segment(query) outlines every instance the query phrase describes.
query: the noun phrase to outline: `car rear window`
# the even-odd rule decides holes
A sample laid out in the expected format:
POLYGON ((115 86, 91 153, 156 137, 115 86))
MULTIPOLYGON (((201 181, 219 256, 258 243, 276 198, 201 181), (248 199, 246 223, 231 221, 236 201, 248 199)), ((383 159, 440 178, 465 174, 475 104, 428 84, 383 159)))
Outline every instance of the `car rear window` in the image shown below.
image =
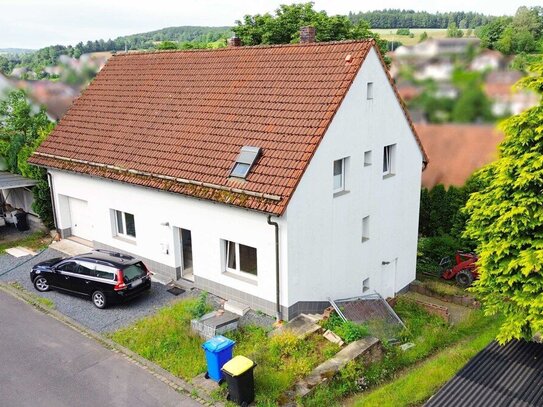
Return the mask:
POLYGON ((92 276, 104 279, 110 280, 114 280, 115 278, 115 269, 111 267, 104 265, 100 264, 96 264, 96 267, 92 270, 91 275, 92 276))
POLYGON ((145 266, 140 262, 138 262, 123 269, 124 283, 128 283, 142 277, 146 275, 147 273, 145 266))

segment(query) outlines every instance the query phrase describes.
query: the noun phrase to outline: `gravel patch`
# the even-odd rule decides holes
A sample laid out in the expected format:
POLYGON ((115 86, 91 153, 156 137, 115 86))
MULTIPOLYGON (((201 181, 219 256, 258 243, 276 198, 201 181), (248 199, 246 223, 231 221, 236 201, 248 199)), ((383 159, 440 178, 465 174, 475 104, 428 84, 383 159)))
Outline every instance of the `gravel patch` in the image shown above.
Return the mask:
POLYGON ((245 315, 240 318, 239 323, 240 326, 258 326, 268 330, 272 330, 274 322, 275 322, 275 318, 272 317, 261 312, 253 311, 255 310, 250 309, 245 315))
POLYGON ((34 257, 28 256, 17 258, 10 255, 0 255, 0 281, 7 282, 17 282, 33 294, 47 298, 54 302, 56 310, 66 315, 81 324, 95 331, 104 333, 114 331, 133 322, 138 319, 154 313, 160 308, 174 301, 193 296, 197 294, 189 290, 177 297, 166 291, 167 287, 159 283, 153 282, 150 291, 128 302, 114 305, 104 310, 97 309, 89 299, 55 291, 40 293, 34 288, 29 275, 32 266, 42 261, 58 257, 65 257, 63 254, 53 249, 48 248, 34 257), (11 270, 5 274, 1 274, 11 270))

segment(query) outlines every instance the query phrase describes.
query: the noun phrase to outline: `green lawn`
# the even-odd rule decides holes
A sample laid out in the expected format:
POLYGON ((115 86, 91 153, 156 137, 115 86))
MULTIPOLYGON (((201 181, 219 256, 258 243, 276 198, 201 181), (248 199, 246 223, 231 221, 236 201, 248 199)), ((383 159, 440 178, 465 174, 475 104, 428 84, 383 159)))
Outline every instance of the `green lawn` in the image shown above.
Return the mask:
POLYGON ((41 231, 37 231, 21 239, 7 242, 0 242, 0 255, 5 253, 6 249, 18 246, 22 246, 34 250, 40 250, 46 247, 50 243, 50 239, 49 235, 41 231))
POLYGON ((480 332, 473 336, 463 340, 457 344, 440 352, 435 356, 402 374, 394 380, 371 391, 358 396, 353 400, 353 404, 358 407, 368 407, 372 406, 387 407, 397 407, 419 405, 425 402, 442 386, 456 374, 467 362, 490 343, 496 337, 498 323, 490 325, 480 332))
POLYGON ((132 325, 114 332, 110 337, 115 341, 137 353, 143 357, 159 365, 173 374, 188 380, 205 371, 206 366, 201 345, 203 341, 197 336, 191 333, 190 327, 191 311, 197 304, 197 299, 189 299, 180 301, 159 310, 156 314, 140 320, 132 325))
MULTIPOLYGON (((254 373, 257 405, 276 405, 282 394, 295 383, 297 379, 307 374, 320 363, 335 354, 339 349, 336 345, 330 343, 320 336, 314 336, 302 341, 291 334, 286 333, 269 338, 263 328, 250 326, 224 335, 235 340, 234 354, 247 356, 257 363, 254 373)), ((157 314, 145 318, 112 334, 111 338, 126 347, 157 364, 179 377, 189 380, 206 370, 205 355, 200 345, 205 341, 192 333, 190 328, 191 310, 195 307, 197 300, 190 299, 180 301, 161 309, 157 314)), ((227 390, 223 387, 214 393, 215 397, 223 400, 227 390)))
MULTIPOLYGON (((378 33, 382 38, 388 41, 396 41, 400 42, 404 45, 410 46, 419 43, 420 36, 423 32, 427 33, 429 38, 446 38, 447 33, 447 29, 433 29, 415 28, 411 28, 410 32, 414 34, 413 38, 403 35, 396 35, 397 29, 372 29, 371 31, 378 33)), ((465 36, 467 30, 463 30, 465 36)))

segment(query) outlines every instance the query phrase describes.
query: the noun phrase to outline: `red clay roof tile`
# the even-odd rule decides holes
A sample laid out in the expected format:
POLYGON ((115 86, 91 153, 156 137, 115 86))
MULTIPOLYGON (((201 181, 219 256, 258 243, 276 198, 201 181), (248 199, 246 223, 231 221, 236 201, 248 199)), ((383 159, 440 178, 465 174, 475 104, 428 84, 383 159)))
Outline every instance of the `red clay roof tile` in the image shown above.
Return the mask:
POLYGON ((370 49, 375 46, 372 40, 278 46, 238 47, 215 50, 138 53, 119 54, 111 59, 31 159, 33 164, 108 178, 281 215, 335 113, 370 49), (244 182, 234 182, 228 178, 235 158, 244 144, 262 147, 262 154, 244 182), (345 64, 346 54, 352 55, 352 63, 345 64), (239 188, 245 192, 230 192, 228 188, 239 188))

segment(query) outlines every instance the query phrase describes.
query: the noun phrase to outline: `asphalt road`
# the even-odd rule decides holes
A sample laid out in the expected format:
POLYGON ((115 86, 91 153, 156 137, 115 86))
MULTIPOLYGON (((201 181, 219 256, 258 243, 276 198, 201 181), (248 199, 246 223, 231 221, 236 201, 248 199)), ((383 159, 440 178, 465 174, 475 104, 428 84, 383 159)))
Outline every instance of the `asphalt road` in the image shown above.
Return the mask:
POLYGON ((38 406, 42 407, 153 406, 200 406, 196 401, 177 392, 143 369, 118 354, 106 349, 94 340, 90 339, 60 322, 34 309, 29 305, 0 290, 0 406, 11 407, 38 406))

